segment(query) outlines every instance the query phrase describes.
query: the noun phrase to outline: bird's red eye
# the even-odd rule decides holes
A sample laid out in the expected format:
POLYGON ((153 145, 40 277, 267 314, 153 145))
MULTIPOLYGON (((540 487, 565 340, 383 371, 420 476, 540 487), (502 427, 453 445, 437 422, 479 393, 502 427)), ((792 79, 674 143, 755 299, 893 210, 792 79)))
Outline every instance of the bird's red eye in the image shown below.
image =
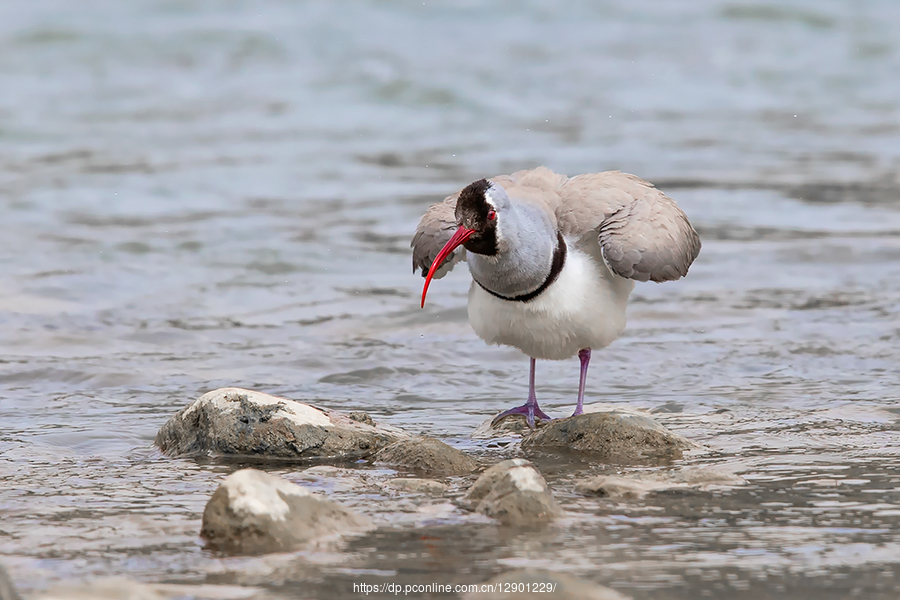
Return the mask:
POLYGON ((490 210, 487 214, 487 220, 492 221, 496 219, 496 213, 494 210, 490 210))

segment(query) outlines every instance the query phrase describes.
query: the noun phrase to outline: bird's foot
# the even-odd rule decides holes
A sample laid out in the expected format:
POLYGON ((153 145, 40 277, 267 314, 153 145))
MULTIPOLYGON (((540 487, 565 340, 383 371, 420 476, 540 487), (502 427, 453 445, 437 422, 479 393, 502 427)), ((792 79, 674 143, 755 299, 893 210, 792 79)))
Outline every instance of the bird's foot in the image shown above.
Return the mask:
POLYGON ((501 420, 510 415, 525 415, 528 426, 533 430, 535 428, 535 417, 548 421, 553 419, 544 413, 537 404, 526 404, 505 411, 496 416, 490 424, 495 427, 501 420))

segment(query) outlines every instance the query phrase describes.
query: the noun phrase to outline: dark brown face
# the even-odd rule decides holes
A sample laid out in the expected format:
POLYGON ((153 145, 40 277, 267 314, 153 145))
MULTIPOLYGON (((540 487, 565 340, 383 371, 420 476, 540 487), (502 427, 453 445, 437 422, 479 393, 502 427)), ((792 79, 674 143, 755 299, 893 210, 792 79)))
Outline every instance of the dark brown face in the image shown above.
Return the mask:
POLYGON ((462 245, 469 251, 479 254, 492 256, 498 254, 497 241, 497 212, 486 199, 486 195, 489 191, 490 183, 483 179, 471 184, 462 190, 457 200, 455 212, 458 228, 444 245, 434 259, 426 277, 423 289, 421 303, 423 308, 429 286, 437 270, 454 250, 462 245))
POLYGON ((455 214, 458 225, 474 231, 474 232, 463 245, 469 251, 479 254, 492 256, 498 254, 496 236, 497 216, 496 212, 486 199, 486 194, 490 186, 488 180, 482 179, 471 184, 462 190, 457 201, 455 214))

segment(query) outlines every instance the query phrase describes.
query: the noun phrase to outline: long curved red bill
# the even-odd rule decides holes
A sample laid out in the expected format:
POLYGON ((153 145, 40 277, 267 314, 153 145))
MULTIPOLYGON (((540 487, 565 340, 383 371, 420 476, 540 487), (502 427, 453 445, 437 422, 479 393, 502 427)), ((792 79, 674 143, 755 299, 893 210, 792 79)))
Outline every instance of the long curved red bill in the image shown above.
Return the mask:
POLYGON ((459 228, 443 247, 433 262, 427 275, 422 294, 421 303, 421 307, 424 308, 427 291, 434 274, 444 261, 448 255, 465 242, 475 233, 475 229, 470 229, 460 226, 459 228))

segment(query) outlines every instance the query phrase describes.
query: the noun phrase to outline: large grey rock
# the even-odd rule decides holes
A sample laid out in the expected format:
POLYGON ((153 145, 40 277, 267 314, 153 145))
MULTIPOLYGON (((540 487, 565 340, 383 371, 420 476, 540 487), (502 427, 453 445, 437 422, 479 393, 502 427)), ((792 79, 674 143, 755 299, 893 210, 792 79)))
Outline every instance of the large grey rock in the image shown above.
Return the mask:
POLYGON ((729 488, 745 483, 744 479, 728 471, 714 468, 686 468, 662 473, 641 473, 625 476, 596 476, 576 482, 575 491, 584 494, 610 498, 635 499, 641 498, 650 493, 674 489, 693 489, 704 490, 729 488))
POLYGON ((321 409, 291 400, 240 388, 222 388, 205 394, 166 422, 156 435, 156 445, 168 456, 223 455, 266 457, 285 459, 364 459, 373 455, 380 449, 408 435, 393 427, 373 424, 371 417, 362 413, 345 414, 321 409))
POLYGON ((14 586, 11 579, 2 565, 0 565, 0 600, 21 600, 21 599, 14 586))
POLYGON ((696 444, 672 432, 647 416, 620 411, 592 412, 572 417, 552 421, 543 427, 525 436, 522 440, 522 447, 527 449, 570 450, 592 453, 604 458, 628 460, 653 457, 681 458, 684 450, 696 448, 696 444))
POLYGON ((312 540, 342 533, 364 530, 370 526, 369 520, 330 500, 316 496, 304 488, 272 475, 252 469, 243 469, 232 474, 221 483, 207 504, 203 514, 201 535, 213 549, 236 554, 258 554, 291 550, 312 540))
POLYGON ((558 600, 630 600, 630 598, 611 589, 580 578, 543 570, 536 569, 515 571, 501 574, 484 583, 496 589, 491 591, 473 592, 463 595, 463 600, 516 600, 526 598, 540 598, 558 600))
POLYGON ((376 455, 376 461, 390 465, 405 467, 417 471, 442 476, 463 475, 473 472, 477 467, 476 461, 464 453, 438 440, 429 438, 408 438, 396 442, 379 451, 376 455))
POLYGON ((544 479, 529 461, 522 459, 509 459, 501 462, 491 467, 482 474, 459 502, 461 506, 496 519, 507 525, 542 525, 561 515, 562 511, 553 496, 544 479))

